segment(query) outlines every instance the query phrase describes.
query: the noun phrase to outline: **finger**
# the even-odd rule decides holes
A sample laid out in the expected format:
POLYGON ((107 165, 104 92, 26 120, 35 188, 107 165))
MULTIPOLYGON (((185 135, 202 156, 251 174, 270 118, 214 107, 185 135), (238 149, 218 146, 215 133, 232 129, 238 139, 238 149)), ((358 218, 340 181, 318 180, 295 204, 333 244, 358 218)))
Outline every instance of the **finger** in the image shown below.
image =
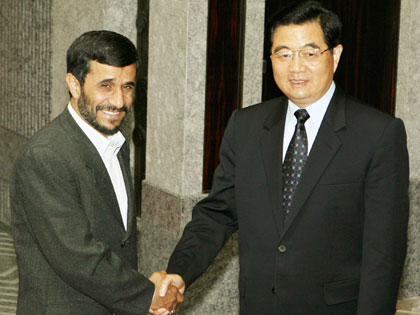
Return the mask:
POLYGON ((167 277, 165 277, 162 282, 161 285, 159 292, 159 295, 162 297, 166 295, 168 288, 172 281, 171 278, 167 277))
POLYGON ((178 304, 184 301, 184 296, 182 294, 178 293, 177 296, 177 300, 178 304))
POLYGON ((169 314, 169 313, 168 309, 164 308, 161 308, 157 310, 158 313, 156 314, 162 315, 169 314))
POLYGON ((167 313, 167 309, 163 308, 159 308, 161 309, 153 310, 149 310, 150 313, 154 315, 161 315, 165 313, 166 311, 167 313))
POLYGON ((173 279, 172 284, 177 287, 180 293, 183 294, 185 291, 185 283, 181 276, 177 274, 174 274, 172 275, 173 279))

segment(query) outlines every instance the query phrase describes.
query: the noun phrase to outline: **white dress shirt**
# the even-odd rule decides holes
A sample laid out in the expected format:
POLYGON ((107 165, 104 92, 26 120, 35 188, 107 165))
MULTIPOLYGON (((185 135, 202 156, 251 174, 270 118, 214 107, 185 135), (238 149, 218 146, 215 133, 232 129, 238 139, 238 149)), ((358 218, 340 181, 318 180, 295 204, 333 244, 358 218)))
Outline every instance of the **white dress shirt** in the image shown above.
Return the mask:
MULTIPOLYGON (((328 108, 330 102, 335 90, 335 84, 333 81, 329 89, 319 100, 305 108, 310 116, 305 123, 305 127, 308 139, 308 156, 309 154, 318 132, 323 119, 328 108)), ((285 125, 283 143, 283 163, 290 142, 293 136, 297 120, 294 114, 297 110, 301 109, 289 99, 287 109, 285 125)))
POLYGON ((109 175, 116 195, 125 229, 127 230, 128 204, 128 198, 124 180, 117 154, 126 140, 120 131, 115 134, 107 137, 104 136, 85 121, 78 115, 69 103, 67 108, 73 118, 95 147, 100 155, 109 175))

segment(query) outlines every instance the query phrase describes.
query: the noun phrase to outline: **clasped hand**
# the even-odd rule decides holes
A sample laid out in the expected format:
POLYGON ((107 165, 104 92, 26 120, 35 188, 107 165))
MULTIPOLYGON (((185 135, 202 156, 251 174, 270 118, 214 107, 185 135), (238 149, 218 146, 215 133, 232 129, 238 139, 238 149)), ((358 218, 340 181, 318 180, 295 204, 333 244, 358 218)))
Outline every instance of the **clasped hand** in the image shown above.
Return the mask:
POLYGON ((164 271, 160 271, 152 274, 148 279, 153 282, 155 286, 155 294, 151 305, 149 311, 151 314, 158 315, 165 315, 172 314, 176 308, 184 299, 183 294, 185 290, 185 284, 183 280, 180 275, 174 274, 168 274, 164 271))

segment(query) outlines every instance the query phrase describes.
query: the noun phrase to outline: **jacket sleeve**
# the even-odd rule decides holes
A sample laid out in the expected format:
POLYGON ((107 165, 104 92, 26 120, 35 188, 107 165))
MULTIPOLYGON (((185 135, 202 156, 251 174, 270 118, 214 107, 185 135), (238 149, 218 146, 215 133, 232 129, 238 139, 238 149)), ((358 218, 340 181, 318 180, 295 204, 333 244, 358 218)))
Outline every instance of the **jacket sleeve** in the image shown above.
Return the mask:
MULTIPOLYGON (((150 305, 154 291, 154 286, 148 279, 139 273, 112 251, 109 245, 96 239, 93 235, 87 214, 81 200, 77 172, 72 166, 72 161, 47 145, 31 146, 20 156, 15 170, 12 200, 13 216, 19 217, 15 220, 25 226, 45 259, 57 275, 71 287, 95 300, 106 307, 111 311, 120 314, 146 314, 150 305)), ((17 226, 14 233, 19 233, 21 227, 17 226)))
POLYGON ((185 282, 187 287, 205 272, 232 233, 238 229, 235 199, 235 151, 234 147, 235 121, 235 112, 234 112, 225 131, 219 154, 220 162, 214 173, 212 188, 208 196, 202 200, 193 208, 192 219, 186 226, 182 236, 169 260, 167 272, 181 275, 185 282))
POLYGON ((405 129, 401 120, 393 119, 385 129, 378 144, 365 181, 365 211, 360 289, 358 303, 358 315, 376 315, 394 314, 395 310, 400 280, 406 254, 407 228, 409 208, 408 192, 409 172, 405 129))

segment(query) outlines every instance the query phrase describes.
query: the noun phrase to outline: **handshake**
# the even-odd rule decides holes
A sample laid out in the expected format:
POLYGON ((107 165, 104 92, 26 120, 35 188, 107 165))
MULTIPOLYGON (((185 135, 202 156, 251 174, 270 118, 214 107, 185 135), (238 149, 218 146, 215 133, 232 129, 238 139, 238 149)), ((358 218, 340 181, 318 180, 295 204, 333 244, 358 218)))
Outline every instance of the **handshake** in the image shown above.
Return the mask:
POLYGON ((173 314, 176 308, 184 299, 183 294, 185 290, 185 283, 181 276, 174 274, 168 274, 164 271, 160 271, 158 272, 154 272, 148 279, 153 282, 155 286, 155 291, 154 295, 149 311, 149 313, 156 315, 164 315, 173 314))

